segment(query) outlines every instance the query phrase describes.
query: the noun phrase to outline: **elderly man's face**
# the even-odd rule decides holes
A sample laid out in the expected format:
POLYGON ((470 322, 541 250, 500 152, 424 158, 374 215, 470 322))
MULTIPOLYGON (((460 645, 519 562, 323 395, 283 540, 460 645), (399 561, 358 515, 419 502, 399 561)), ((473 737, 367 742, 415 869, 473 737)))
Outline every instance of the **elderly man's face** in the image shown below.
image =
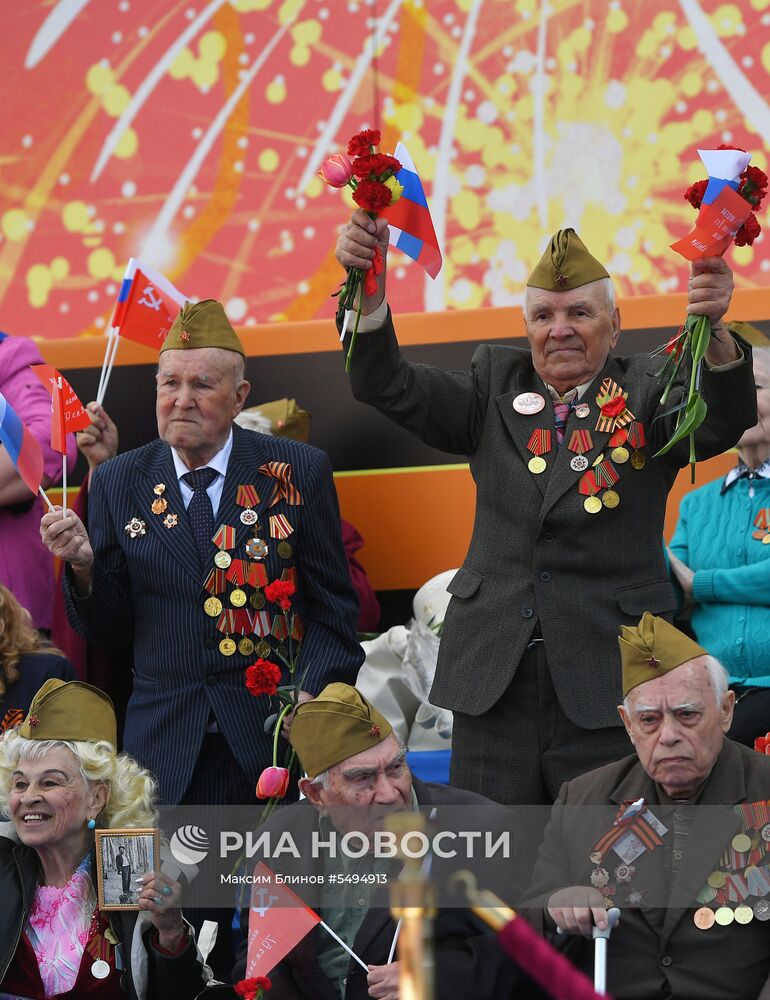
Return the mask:
POLYGON ((713 682, 705 664, 705 657, 698 657, 659 677, 641 684, 628 694, 629 712, 619 705, 619 711, 644 770, 673 798, 690 798, 707 778, 721 750, 724 736, 731 725, 735 695, 729 690, 717 705, 713 682))
POLYGON ((234 352, 213 347, 188 350, 168 350, 161 354, 156 378, 157 388, 156 413, 159 437, 178 451, 191 468, 204 464, 220 450, 227 438, 234 418, 242 409, 250 388, 249 383, 241 378, 241 357, 234 352))
POLYGON ((81 773, 77 759, 69 749, 63 747, 52 749, 38 760, 20 760, 13 774, 9 800, 11 818, 18 836, 23 843, 38 850, 53 850, 76 854, 82 847, 83 853, 90 838, 86 825, 89 818, 96 818, 107 801, 107 787, 100 783, 88 784, 81 773))
POLYGON ((304 783, 302 789, 312 803, 323 810, 341 832, 356 830, 368 835, 382 826, 381 819, 388 814, 407 809, 411 806, 412 776, 405 759, 405 752, 399 745, 395 736, 391 734, 377 746, 356 754, 331 768, 328 788, 304 783))
POLYGON ((541 378, 561 393, 592 380, 601 369, 609 352, 616 344, 620 329, 619 311, 608 308, 604 287, 600 282, 592 282, 572 290, 558 292, 534 288, 528 289, 526 324, 534 366, 541 378))
POLYGON ((758 423, 745 431, 738 443, 738 448, 770 446, 770 360, 767 356, 767 351, 765 350, 754 354, 753 363, 754 378, 757 395, 758 423))

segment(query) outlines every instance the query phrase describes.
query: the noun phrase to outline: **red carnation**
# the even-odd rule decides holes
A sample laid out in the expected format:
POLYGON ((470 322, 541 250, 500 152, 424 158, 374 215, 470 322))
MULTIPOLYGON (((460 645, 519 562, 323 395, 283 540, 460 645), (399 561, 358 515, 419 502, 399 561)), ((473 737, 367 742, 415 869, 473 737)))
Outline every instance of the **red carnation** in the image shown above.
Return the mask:
POLYGON ((357 157, 353 162, 353 174, 360 179, 367 179, 372 175, 378 180, 387 179, 384 175, 390 175, 401 169, 401 163, 394 157, 386 154, 374 153, 357 157))
POLYGON ((623 413, 626 408, 626 401, 622 395, 618 395, 606 403, 601 406, 601 415, 608 417, 616 417, 623 413))
POLYGON ((371 152, 371 147, 379 145, 381 138, 381 134, 379 130, 372 130, 366 129, 355 135, 350 139, 347 150, 348 155, 352 157, 368 154, 371 152))
POLYGON ((761 227, 754 213, 751 213, 748 218, 743 224, 738 231, 735 238, 735 246, 753 245, 754 240, 761 234, 761 227))
POLYGON ((277 686, 281 679, 281 671, 279 667, 271 662, 260 658, 253 664, 245 669, 245 684, 250 693, 255 696, 266 695, 275 695, 277 691, 277 686))
POLYGON ((369 212, 376 213, 390 205, 392 194, 391 189, 379 181, 361 180, 352 198, 360 207, 369 212))
POLYGON ((696 209, 700 208, 708 184, 708 180, 701 180, 688 187, 684 194, 684 198, 696 209))
POLYGON ((290 580, 275 580, 264 588, 264 593, 267 600, 279 605, 283 611, 289 611, 291 607, 291 598, 294 594, 296 590, 295 584, 290 580))
POLYGON ((761 753, 768 754, 768 747, 770 744, 770 732, 766 736, 762 736, 755 738, 754 745, 755 750, 761 753))
POLYGON ((258 1000, 263 995, 263 991, 269 991, 272 985, 271 980, 266 977, 255 977, 237 982, 234 987, 234 992, 245 1000, 258 1000))

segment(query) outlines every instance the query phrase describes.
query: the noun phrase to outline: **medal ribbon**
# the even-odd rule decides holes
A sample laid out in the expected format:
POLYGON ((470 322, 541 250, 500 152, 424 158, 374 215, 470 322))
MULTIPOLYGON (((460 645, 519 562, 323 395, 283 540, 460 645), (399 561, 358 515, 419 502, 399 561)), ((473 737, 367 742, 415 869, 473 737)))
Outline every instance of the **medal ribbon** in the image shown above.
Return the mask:
MULTIPOLYGON (((610 416, 599 413, 595 429, 602 433, 611 433, 619 428, 624 426, 634 420, 634 415, 627 407, 624 399, 624 407, 618 415, 610 416)), ((600 391, 596 398, 596 402, 601 408, 616 399, 625 395, 621 387, 610 378, 605 378, 602 383, 600 391)))
POLYGON ((628 426, 628 441, 635 450, 641 449, 645 444, 645 432, 643 423, 640 421, 632 421, 628 426))
POLYGON ((284 539, 288 537, 294 530, 287 518, 282 514, 269 516, 269 531, 270 537, 284 539))
POLYGON ((287 463, 272 461, 263 464, 257 472, 275 480, 272 496, 267 506, 272 507, 282 498, 290 505, 299 505, 303 503, 299 492, 291 482, 291 466, 287 463))
POLYGON ((593 446, 592 438, 590 432, 586 429, 579 429, 572 432, 567 446, 569 451, 579 454, 583 454, 589 451, 593 446))
POLYGON ((247 635, 253 631, 253 623, 251 614, 247 609, 242 608, 235 611, 234 620, 234 631, 242 635, 247 635))
POLYGON ((256 611, 253 617, 253 624, 252 629, 255 634, 261 637, 268 635, 271 631, 271 622, 269 613, 265 611, 256 611))
POLYGON ((213 595, 221 594, 226 589, 226 580, 225 571, 215 567, 210 573, 203 586, 206 591, 213 595))
POLYGON ((268 582, 267 571, 264 563, 249 561, 247 571, 247 583, 256 589, 264 588, 268 582))
POLYGON ((589 468, 581 477, 578 483, 578 492, 583 495, 594 496, 599 490, 594 470, 589 468))
POLYGON ((226 609, 221 612, 216 627, 221 632, 227 634, 231 634, 235 632, 235 609, 226 609))
POLYGON ((226 550, 234 548, 235 544, 235 528, 226 524, 222 524, 217 530, 212 538, 212 542, 221 550, 226 550))
POLYGON ((629 831, 633 832, 641 841, 648 850, 652 851, 657 846, 662 845, 662 839, 651 825, 644 818, 645 806, 643 798, 639 807, 627 816, 624 815, 627 809, 641 800, 631 801, 625 801, 618 811, 613 827, 602 836, 596 843, 592 851, 599 853, 603 856, 615 843, 629 831))
POLYGON ((526 448, 535 456, 539 456, 551 450, 551 433, 550 429, 539 428, 534 430, 531 435, 526 448))
POLYGON ((762 508, 757 515, 754 521, 754 525, 759 529, 767 530, 769 525, 770 508, 762 508))
POLYGON ((248 572, 248 566, 243 559, 233 559, 230 565, 226 572, 226 579, 232 583, 239 587, 246 583, 248 572))
POLYGON ((624 445, 628 439, 628 431, 624 428, 620 428, 613 433, 610 438, 608 443, 611 448, 619 447, 624 445))
POLYGON ((299 615, 295 614, 294 613, 292 627, 292 638, 298 642, 302 641, 304 634, 304 625, 299 615))
POLYGON ((272 635, 279 640, 287 639, 289 632, 288 625, 284 615, 276 615, 273 621, 272 630, 272 635))
POLYGON ((107 925, 105 919, 97 909, 94 914, 95 925, 93 933, 86 945, 86 950, 91 957, 96 961, 105 961, 112 966, 112 958, 113 946, 104 934, 104 930, 107 925))
POLYGON ((603 486, 611 487, 618 481, 619 476, 610 462, 606 460, 595 467, 594 472, 597 485, 601 488, 603 486))
POLYGON ((290 566, 292 567, 288 567, 282 571, 280 579, 283 581, 289 581, 295 584, 296 588, 296 570, 294 566, 290 566))
POLYGON ((255 487, 250 484, 242 484, 237 486, 236 495, 236 504, 241 507, 252 508, 256 506, 260 503, 260 499, 255 487))

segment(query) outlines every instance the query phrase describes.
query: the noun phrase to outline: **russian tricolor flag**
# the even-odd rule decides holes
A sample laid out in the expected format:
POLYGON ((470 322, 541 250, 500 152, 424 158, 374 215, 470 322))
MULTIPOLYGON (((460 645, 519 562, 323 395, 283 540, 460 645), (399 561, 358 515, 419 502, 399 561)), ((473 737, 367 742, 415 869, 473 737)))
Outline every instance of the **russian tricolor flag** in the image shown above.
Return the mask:
POLYGON ((405 188, 399 200, 382 211, 381 215, 387 219, 390 230, 389 242, 421 265, 433 279, 437 277, 442 265, 442 256, 435 233, 423 187, 412 160, 403 144, 399 141, 394 154, 403 166, 394 177, 405 188))
POLYGON ((41 485, 44 465, 41 447, 38 441, 26 427, 4 396, 0 392, 0 441, 5 447, 19 475, 31 492, 36 495, 41 485))

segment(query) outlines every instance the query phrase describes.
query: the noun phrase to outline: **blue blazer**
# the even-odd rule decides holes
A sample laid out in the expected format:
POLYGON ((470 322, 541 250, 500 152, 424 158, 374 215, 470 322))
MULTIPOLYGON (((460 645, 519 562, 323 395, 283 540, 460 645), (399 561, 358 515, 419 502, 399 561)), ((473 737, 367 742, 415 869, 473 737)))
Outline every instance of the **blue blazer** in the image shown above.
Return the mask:
MULTIPOLYGON (((157 776, 163 803, 178 804, 189 784, 212 710, 237 762, 255 780, 271 759, 271 739, 264 731, 265 718, 275 710, 277 699, 252 696, 244 685, 244 671, 257 654, 224 656, 218 646, 224 635, 202 608, 208 595, 203 585, 214 566, 215 544, 203 570, 179 489, 170 446, 159 440, 106 462, 93 473, 89 501, 88 530, 95 557, 92 593, 85 599, 75 598, 69 574, 64 574, 64 595, 70 621, 90 642, 110 648, 133 643, 134 683, 125 722, 124 749, 157 776), (152 514, 155 485, 165 484, 166 511, 152 514), (132 537, 125 526, 135 517, 143 522, 143 531, 132 537), (175 527, 164 525, 167 514, 178 515, 175 527)), ((364 654, 356 638, 357 604, 342 545, 338 504, 328 455, 313 447, 282 438, 263 435, 234 426, 232 448, 215 525, 228 524, 237 529, 231 557, 247 560, 246 541, 256 535, 266 540, 270 550, 264 562, 270 583, 294 566, 297 589, 293 604, 305 627, 298 670, 307 670, 302 687, 315 695, 330 681, 354 682, 364 654), (257 471, 268 460, 291 464, 291 481, 302 497, 302 505, 290 505, 283 499, 271 505, 275 480, 257 471), (258 494, 259 532, 239 520, 242 508, 236 504, 237 486, 251 483, 258 494), (292 527, 290 558, 278 557, 276 539, 269 537, 269 516, 283 513, 292 527)), ((219 599, 228 610, 230 583, 219 599)), ((268 637, 274 649, 278 640, 268 637)))

